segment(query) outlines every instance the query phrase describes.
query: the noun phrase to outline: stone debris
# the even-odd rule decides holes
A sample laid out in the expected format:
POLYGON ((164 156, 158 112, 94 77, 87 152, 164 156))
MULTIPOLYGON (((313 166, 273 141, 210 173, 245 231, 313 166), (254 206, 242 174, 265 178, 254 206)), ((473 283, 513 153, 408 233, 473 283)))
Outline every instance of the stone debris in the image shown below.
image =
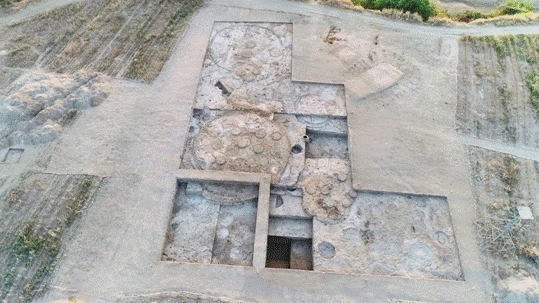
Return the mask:
POLYGON ((351 186, 349 165, 347 161, 332 159, 307 159, 305 167, 304 178, 301 182, 303 193, 303 200, 302 204, 305 211, 323 222, 334 223, 342 221, 348 215, 348 209, 353 202, 353 197, 355 193, 351 186))
POLYGON ((73 120, 79 111, 97 106, 105 100, 109 92, 108 78, 100 73, 83 71, 70 75, 47 73, 38 71, 23 75, 8 88, 6 96, 0 96, 0 149, 14 145, 31 145, 47 143, 57 138, 62 132, 64 127, 73 120))
POLYGON ((244 113, 240 114, 232 113, 212 121, 205 125, 198 134, 194 142, 194 149, 196 158, 195 163, 199 169, 222 170, 230 170, 235 171, 265 173, 272 175, 272 182, 278 183, 290 157, 292 146, 288 135, 289 131, 282 122, 271 120, 252 113, 244 113))

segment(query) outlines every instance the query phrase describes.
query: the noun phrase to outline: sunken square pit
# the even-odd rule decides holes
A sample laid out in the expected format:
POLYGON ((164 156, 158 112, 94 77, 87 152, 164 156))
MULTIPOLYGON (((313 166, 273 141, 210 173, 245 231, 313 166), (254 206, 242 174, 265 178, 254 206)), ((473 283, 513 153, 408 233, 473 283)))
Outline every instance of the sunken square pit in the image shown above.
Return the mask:
POLYGON ((258 186, 250 184, 188 181, 178 183, 170 224, 162 257, 162 261, 171 261, 193 263, 251 266, 253 262, 253 255, 256 225, 257 211, 258 186))
POLYGON ((424 196, 387 193, 358 193, 354 203, 350 208, 346 218, 338 224, 330 224, 314 219, 313 228, 314 270, 318 271, 402 276, 418 278, 464 280, 447 201, 444 197, 424 196))

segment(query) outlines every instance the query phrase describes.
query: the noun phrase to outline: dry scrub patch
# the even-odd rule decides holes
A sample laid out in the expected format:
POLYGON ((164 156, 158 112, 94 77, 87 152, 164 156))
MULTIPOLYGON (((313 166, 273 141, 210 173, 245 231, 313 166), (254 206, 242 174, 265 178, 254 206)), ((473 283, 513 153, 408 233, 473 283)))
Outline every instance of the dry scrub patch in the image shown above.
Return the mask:
POLYGON ((19 52, 29 47, 34 48, 39 55, 36 65, 55 72, 70 73, 83 69, 89 69, 117 77, 123 77, 150 82, 156 77, 167 59, 176 39, 184 29, 188 17, 202 4, 203 0, 184 0, 180 1, 164 0, 131 0, 127 1, 113 0, 99 0, 88 2, 73 4, 42 14, 32 19, 21 22, 1 31, 0 35, 9 43, 6 48, 19 52))
POLYGON ((70 228, 83 210, 101 184, 101 178, 87 175, 61 175, 37 173, 28 173, 22 176, 17 186, 10 190, 3 191, 0 201, 0 302, 28 302, 38 295, 43 293, 50 279, 50 275, 54 269, 61 253, 62 243, 66 238, 70 228))
POLYGON ((536 219, 527 223, 521 222, 511 226, 518 217, 516 206, 520 205, 533 207, 539 184, 539 164, 535 161, 518 158, 479 148, 468 148, 473 179, 474 197, 477 211, 476 224, 479 237, 479 243, 484 251, 484 259, 491 273, 496 285, 498 302, 536 302, 539 298, 539 225, 536 219), (502 236, 498 236, 506 229, 510 230, 502 236), (528 286, 523 287, 523 283, 528 286))
POLYGON ((457 129, 460 133, 484 139, 490 139, 513 144, 520 144, 538 148, 539 144, 539 96, 536 90, 537 86, 537 77, 533 76, 539 72, 539 35, 506 35, 493 37, 488 36, 482 37, 469 36, 462 39, 460 43, 459 57, 458 100, 456 119, 457 129))
POLYGON ((17 13, 18 11, 38 2, 43 1, 41 0, 0 0, 0 17, 11 15, 17 13))

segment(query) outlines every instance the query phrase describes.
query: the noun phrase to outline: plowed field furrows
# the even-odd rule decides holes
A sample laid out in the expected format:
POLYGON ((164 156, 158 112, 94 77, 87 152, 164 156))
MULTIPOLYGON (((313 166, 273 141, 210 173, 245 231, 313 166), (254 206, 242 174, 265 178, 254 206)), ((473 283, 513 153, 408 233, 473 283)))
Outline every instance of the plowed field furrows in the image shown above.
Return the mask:
POLYGON ((82 69, 88 69, 102 72, 115 77, 122 77, 150 82, 156 77, 168 57, 176 39, 185 27, 188 16, 202 5, 203 0, 96 0, 73 4, 48 12, 5 29, 0 35, 8 39, 7 49, 14 50, 30 46, 37 51, 39 57, 35 63, 37 67, 56 72, 69 73, 82 69))
POLYGON ((101 185, 102 179, 98 177, 86 175, 62 175, 38 173, 28 173, 23 175, 16 186, 2 193, 0 200, 0 302, 26 302, 41 294, 47 285, 51 274, 57 263, 62 250, 62 243, 66 238, 73 224, 101 185))
POLYGON ((456 117, 456 128, 460 133, 478 138, 537 148, 539 147, 539 104, 536 97, 530 92, 529 81, 539 72, 539 35, 505 35, 496 37, 486 36, 475 37, 471 36, 465 37, 460 41, 459 56, 458 102, 456 117))

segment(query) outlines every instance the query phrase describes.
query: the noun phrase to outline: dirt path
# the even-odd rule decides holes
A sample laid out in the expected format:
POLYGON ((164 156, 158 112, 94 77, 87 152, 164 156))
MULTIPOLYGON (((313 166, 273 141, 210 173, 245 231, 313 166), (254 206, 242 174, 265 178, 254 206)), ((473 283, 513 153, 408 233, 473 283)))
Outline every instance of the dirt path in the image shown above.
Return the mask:
POLYGON ((539 25, 513 26, 499 27, 493 25, 477 26, 467 25, 451 27, 433 26, 417 23, 406 22, 382 17, 366 12, 358 12, 332 8, 319 5, 307 5, 292 1, 267 1, 262 4, 257 2, 253 4, 238 0, 213 0, 209 3, 214 6, 233 7, 237 7, 260 10, 264 10, 274 13, 294 13, 306 16, 324 16, 324 18, 335 18, 343 20, 349 20, 358 19, 381 29, 390 30, 395 30, 401 32, 413 32, 422 35, 428 34, 437 35, 462 36, 463 35, 490 35, 513 34, 536 34, 539 30, 539 25))
POLYGON ((485 149, 502 153, 512 155, 516 157, 533 160, 539 161, 539 150, 523 146, 519 146, 515 145, 502 143, 494 141, 482 139, 477 138, 468 136, 460 136, 462 143, 469 146, 479 147, 485 149))
MULTIPOLYGON (((322 15, 341 18, 360 18, 372 25, 379 26, 386 29, 396 29, 402 31, 422 32, 424 34, 449 35, 458 36, 471 34, 476 35, 520 34, 533 34, 539 32, 539 25, 497 27, 492 25, 482 26, 467 26, 462 28, 454 27, 438 27, 421 24, 415 24, 381 17, 367 13, 361 13, 343 10, 337 10, 316 5, 306 8, 304 3, 286 2, 286 7, 282 6, 282 2, 267 1, 263 9, 274 12, 286 12, 295 11, 303 15, 322 15)), ((0 26, 5 26, 18 21, 35 16, 45 11, 53 9, 69 4, 83 1, 85 0, 47 0, 20 11, 13 15, 0 18, 0 26)), ((238 7, 245 7, 249 5, 242 1, 234 0, 214 0, 210 3, 215 6, 238 7)))

